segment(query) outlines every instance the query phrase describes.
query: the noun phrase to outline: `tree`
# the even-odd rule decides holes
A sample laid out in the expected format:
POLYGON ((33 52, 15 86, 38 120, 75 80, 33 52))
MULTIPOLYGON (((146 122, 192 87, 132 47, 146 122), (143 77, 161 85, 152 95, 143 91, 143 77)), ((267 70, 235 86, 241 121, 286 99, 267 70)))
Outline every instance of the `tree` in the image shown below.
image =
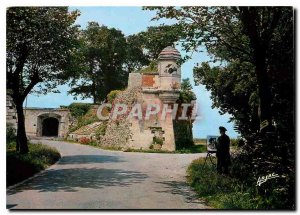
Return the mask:
POLYGON ((130 37, 126 39, 122 32, 114 28, 109 28, 105 26, 101 26, 95 22, 89 22, 87 28, 81 32, 79 40, 81 45, 79 46, 70 63, 70 68, 69 72, 73 77, 70 85, 72 89, 68 92, 75 96, 81 95, 84 98, 93 98, 93 103, 99 103, 105 99, 107 94, 112 90, 124 88, 127 83, 128 73, 139 67, 147 62, 138 46, 135 45, 134 38, 130 37))
POLYGON ((56 85, 65 82, 65 77, 63 74, 68 56, 72 51, 75 39, 77 28, 74 23, 79 14, 78 11, 68 12, 68 7, 12 7, 7 9, 7 51, 6 55, 7 65, 7 88, 12 91, 12 98, 16 106, 18 120, 17 129, 17 140, 16 149, 22 153, 27 153, 28 149, 23 110, 23 103, 27 95, 31 92, 42 93, 46 93, 54 90, 56 85), (32 90, 36 86, 36 90, 32 90))
POLYGON ((180 25, 162 25, 160 26, 152 26, 148 27, 146 31, 143 31, 135 35, 134 36, 138 38, 139 42, 141 45, 148 58, 148 59, 152 61, 157 59, 161 51, 168 46, 173 46, 175 42, 178 42, 181 37, 181 35, 182 29, 180 25))
POLYGON ((294 66, 294 22, 293 11, 291 7, 169 7, 165 8, 157 8, 157 18, 175 18, 183 28, 184 47, 186 51, 198 51, 205 47, 211 57, 211 62, 206 62, 193 70, 196 84, 204 84, 211 93, 213 106, 220 108, 221 113, 231 113, 238 129, 247 142, 236 155, 233 160, 232 175, 248 186, 255 186, 258 177, 268 172, 275 172, 286 177, 268 184, 263 187, 257 187, 257 192, 262 198, 267 199, 265 208, 294 208, 295 204, 294 192, 295 188, 295 102, 294 97, 295 93, 294 66), (266 128, 261 129, 261 123, 268 121, 266 128), (264 132, 273 129, 272 124, 275 128, 275 132, 264 132))
MULTIPOLYGON (((293 17, 292 7, 179 7, 149 7, 145 9, 157 10, 157 15, 154 19, 167 18, 172 18, 178 20, 177 25, 181 26, 183 30, 183 45, 186 51, 196 51, 204 46, 212 58, 212 62, 221 62, 219 69, 219 73, 226 71, 228 72, 227 76, 231 76, 232 69, 239 68, 246 63, 249 70, 244 71, 254 75, 257 87, 253 88, 251 93, 247 93, 247 100, 255 98, 255 92, 258 99, 258 109, 254 104, 253 108, 260 110, 255 114, 259 116, 261 122, 268 121, 268 126, 261 130, 268 131, 274 123, 281 120, 278 118, 274 119, 277 115, 274 109, 274 83, 271 81, 276 77, 270 75, 279 70, 276 67, 280 66, 281 72, 277 72, 277 75, 287 72, 289 77, 293 77, 293 71, 290 65, 293 65, 293 55, 290 54, 292 49, 292 42, 291 38, 282 45, 282 40, 288 34, 292 35, 293 17), (284 50, 287 55, 284 57, 277 56, 274 59, 274 47, 284 50), (287 66, 284 68, 278 64, 275 66, 276 60, 287 66), (284 58, 288 61, 283 62, 280 58, 284 58)), ((195 76, 200 80, 207 83, 205 79, 209 77, 198 74, 199 69, 195 69, 195 76)), ((238 102, 234 102, 231 113, 243 114, 238 107, 234 106, 238 102)), ((235 78, 242 76, 241 72, 237 71, 232 73, 235 78)), ((219 95, 215 86, 214 88, 208 87, 215 90, 212 96, 219 95)), ((242 83, 237 80, 236 85, 242 83)), ((230 90, 225 96, 229 96, 230 90)), ((221 103, 214 103, 217 106, 221 103)), ((288 92, 292 92, 291 87, 288 92)), ((257 129, 255 125, 253 131, 257 129)), ((252 81, 248 84, 253 85, 252 81)), ((207 67, 203 69, 208 71, 207 67)), ((282 94, 277 91, 278 95, 282 94)))
POLYGON ((70 85, 72 89, 68 92, 76 97, 79 95, 85 98, 93 98, 94 103, 99 103, 103 101, 111 90, 123 89, 127 85, 128 73, 140 70, 143 66, 147 65, 152 61, 156 60, 162 49, 172 44, 179 39, 179 33, 180 31, 178 26, 166 26, 150 27, 145 31, 125 37, 122 32, 113 28, 109 28, 105 26, 101 26, 95 22, 89 22, 87 29, 83 30, 79 39, 81 45, 78 47, 77 52, 70 61, 69 72, 73 78, 70 85))
POLYGON ((142 39, 137 35, 128 35, 130 36, 126 37, 127 43, 127 49, 126 47, 127 54, 125 62, 125 69, 128 73, 140 70, 143 66, 147 65, 150 63, 150 59, 149 58, 144 52, 144 45, 142 39))
POLYGON ((256 82, 255 73, 252 65, 246 62, 242 63, 239 62, 235 63, 231 63, 225 68, 215 66, 211 67, 207 62, 201 64, 201 66, 194 68, 194 76, 196 84, 203 84, 207 90, 211 92, 211 98, 213 102, 213 108, 216 107, 219 109, 221 114, 229 113, 232 116, 230 120, 235 122, 235 129, 240 132, 244 136, 259 131, 258 104, 257 86, 256 82))
POLYGON ((189 78, 185 78, 187 79, 183 79, 181 83, 181 89, 179 99, 178 99, 180 103, 189 103, 194 100, 196 100, 196 96, 194 92, 192 90, 192 86, 190 82, 189 78))
POLYGON ((191 104, 192 101, 196 100, 196 96, 192 90, 192 86, 190 82, 189 78, 187 78, 182 80, 181 85, 181 89, 179 97, 177 101, 175 102, 178 104, 178 108, 177 112, 176 119, 173 120, 173 127, 174 131, 175 139, 176 150, 187 148, 193 146, 194 142, 193 141, 193 134, 192 130, 193 124, 193 120, 191 119, 193 110, 193 106, 188 107, 186 114, 186 115, 188 119, 187 120, 177 119, 182 116, 182 113, 183 109, 182 104, 186 103, 191 104))

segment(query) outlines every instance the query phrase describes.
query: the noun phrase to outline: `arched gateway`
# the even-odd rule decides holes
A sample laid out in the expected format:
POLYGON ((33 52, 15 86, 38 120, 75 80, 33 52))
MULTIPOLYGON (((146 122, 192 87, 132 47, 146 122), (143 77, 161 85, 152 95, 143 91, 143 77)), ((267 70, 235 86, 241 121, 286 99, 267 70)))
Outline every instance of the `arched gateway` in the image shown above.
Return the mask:
POLYGON ((59 130, 61 118, 61 115, 54 113, 44 113, 38 116, 37 132, 37 136, 48 136, 55 137, 59 136, 59 130))
POLYGON ((64 138, 67 134, 70 122, 69 114, 69 110, 64 108, 27 108, 24 110, 25 118, 25 125, 27 136, 32 137, 59 137, 64 138))

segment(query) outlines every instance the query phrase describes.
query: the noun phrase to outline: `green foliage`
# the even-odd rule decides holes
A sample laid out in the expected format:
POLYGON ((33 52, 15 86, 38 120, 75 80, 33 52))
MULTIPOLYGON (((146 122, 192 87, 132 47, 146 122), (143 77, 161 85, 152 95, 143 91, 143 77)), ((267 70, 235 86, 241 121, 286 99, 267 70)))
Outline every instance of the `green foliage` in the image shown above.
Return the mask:
POLYGON ((182 153, 180 154, 187 153, 201 153, 206 152, 206 146, 204 145, 193 145, 189 146, 186 146, 180 149, 176 149, 176 153, 182 153))
POLYGON ((219 67, 210 67, 208 63, 201 63, 203 64, 199 67, 194 68, 194 75, 196 84, 203 84, 211 93, 211 98, 213 102, 213 108, 219 108, 221 114, 230 113, 232 116, 231 120, 234 120, 237 130, 243 134, 247 134, 258 131, 259 127, 259 119, 257 114, 258 110, 258 101, 253 99, 257 86, 253 67, 248 63, 232 63, 225 68, 219 67))
POLYGON ((7 125, 6 128, 6 144, 8 144, 12 142, 15 142, 16 140, 16 129, 13 127, 9 125, 7 125))
POLYGON ((60 84, 68 79, 65 75, 66 63, 76 43, 77 26, 74 25, 75 21, 79 14, 78 11, 68 12, 68 7, 10 7, 7 11, 7 78, 8 88, 11 89, 24 99, 29 92, 41 93, 45 93, 54 89, 57 84, 60 84), (32 91, 33 87, 39 83, 41 84, 32 91), (17 85, 23 87, 16 88, 17 85))
POLYGON ((182 103, 189 103, 194 100, 196 100, 196 96, 194 92, 192 90, 192 86, 189 80, 189 78, 185 78, 187 79, 183 79, 181 83, 181 89, 179 98, 179 102, 182 103))
MULTIPOLYGON (((221 114, 230 113, 237 129, 245 140, 245 145, 236 153, 232 175, 242 181, 251 187, 258 177, 274 172, 285 177, 272 183, 268 183, 261 189, 257 190, 259 202, 255 202, 255 207, 270 208, 294 208, 295 200, 294 194, 295 162, 295 113, 294 109, 295 105, 294 55, 293 47, 294 29, 294 22, 293 9, 289 7, 156 7, 151 9, 157 10, 157 19, 164 18, 175 18, 178 25, 183 26, 183 45, 186 52, 198 50, 204 46, 207 51, 211 56, 211 61, 203 63, 200 67, 194 68, 194 75, 196 84, 203 84, 211 93, 211 98, 213 102, 213 107, 219 108, 221 114), (260 121, 266 120, 275 127, 273 136, 265 132, 260 132, 260 121)), ((236 193, 233 198, 220 195, 227 201, 226 205, 234 208, 234 202, 243 197, 236 193)), ((235 203, 236 207, 241 207, 242 203, 235 203)))
POLYGON ((245 136, 258 131, 260 122, 258 113, 259 105, 262 118, 270 118, 271 114, 278 129, 285 129, 285 133, 294 130, 293 118, 294 114, 294 90, 293 69, 294 62, 293 51, 293 11, 291 7, 145 7, 156 12, 154 19, 168 18, 177 20, 175 26, 181 26, 182 30, 181 38, 186 52, 199 51, 204 45, 211 57, 212 65, 207 62, 194 69, 195 84, 203 84, 212 93, 213 107, 218 107, 222 113, 230 113, 237 125, 237 130, 245 136), (250 26, 256 29, 251 31, 250 26))
POLYGON ((124 88, 127 84, 128 77, 128 73, 140 68, 148 63, 148 59, 144 55, 138 39, 133 36, 125 37, 123 33, 119 30, 102 25, 95 22, 89 22, 87 28, 81 31, 79 39, 79 45, 71 60, 69 73, 72 75, 72 80, 70 85, 72 89, 68 92, 77 98, 77 96, 81 96, 83 98, 93 98, 94 103, 99 103, 106 99, 107 94, 113 90, 124 88))
POLYGON ((153 147, 149 149, 136 149, 128 148, 123 152, 133 152, 150 153, 160 153, 177 154, 184 154, 197 153, 201 153, 206 151, 206 150, 205 146, 201 145, 196 145, 198 146, 194 146, 174 151, 167 151, 159 149, 153 149, 153 147))
POLYGON ((120 92, 123 92, 120 90, 112 90, 107 96, 107 98, 108 102, 112 104, 115 99, 120 92))
MULTIPOLYGON (((192 128, 192 121, 190 120, 179 120, 175 119, 177 120, 173 120, 173 126, 175 137, 175 142, 176 150, 182 150, 193 147, 194 146, 192 128)), ((187 79, 183 79, 181 85, 181 89, 179 98, 176 103, 179 103, 179 107, 180 107, 182 103, 190 103, 194 100, 196 100, 196 96, 192 90, 192 86, 188 78, 187 79)), ((187 115, 189 116, 190 109, 189 108, 187 115)), ((181 112, 176 115, 181 115, 181 112)))
POLYGON ((156 144, 163 145, 164 139, 162 137, 154 136, 153 139, 153 143, 151 144, 156 144))
POLYGON ((295 208, 295 173, 294 156, 295 150, 292 146, 295 144, 292 140, 288 141, 284 138, 279 137, 275 135, 269 135, 265 136, 261 135, 259 137, 253 135, 247 138, 247 142, 240 150, 239 154, 233 158, 232 175, 242 181, 249 186, 255 184, 258 178, 259 177, 274 173, 281 177, 277 179, 268 181, 258 188, 257 191, 260 196, 269 200, 270 201, 268 207, 290 208, 291 209, 295 208))
POLYGON ((128 73, 136 71, 138 71, 144 66, 149 64, 150 60, 148 56, 144 53, 144 45, 141 39, 138 35, 134 34, 136 35, 128 35, 130 36, 126 37, 127 45, 126 49, 127 53, 125 63, 125 65, 124 65, 128 73))
POLYGON ((175 144, 176 150, 180 150, 185 148, 189 148, 193 146, 194 145, 193 141, 192 124, 190 121, 186 120, 173 120, 173 126, 175 137, 175 144))
POLYGON ((18 117, 17 150, 23 153, 27 153, 28 149, 23 109, 23 102, 29 93, 45 94, 48 92, 59 92, 55 89, 58 84, 66 83, 69 78, 66 68, 68 68, 68 60, 76 45, 76 41, 78 26, 74 25, 75 21, 79 14, 78 11, 69 12, 67 7, 11 7, 6 10, 7 25, 6 32, 6 78, 7 88, 12 91, 11 95, 16 107, 18 117))
POLYGON ((10 143, 7 148, 6 157, 7 155, 7 168, 6 166, 7 186, 12 185, 32 176, 38 172, 42 170, 55 163, 60 157, 59 152, 54 148, 40 144, 29 144, 29 154, 21 154, 16 152, 15 143, 10 143))
POLYGON ((101 136, 104 136, 107 128, 107 124, 105 123, 104 123, 100 125, 97 129, 95 133, 96 139, 98 139, 99 140, 101 136))
POLYGON ((90 110, 92 104, 86 103, 71 103, 67 108, 69 109, 72 116, 76 118, 82 117, 84 115, 90 110))
POLYGON ((136 72, 145 73, 158 72, 158 64, 156 60, 154 60, 150 62, 149 66, 146 67, 141 69, 142 70, 140 70, 136 72))
POLYGON ((188 171, 188 181, 198 194, 200 198, 206 200, 209 205, 217 209, 287 209, 292 209, 290 205, 286 205, 286 200, 279 198, 278 192, 280 192, 280 189, 276 189, 274 185, 278 179, 271 179, 266 182, 261 187, 257 187, 255 183, 250 185, 244 183, 244 182, 231 177, 218 174, 214 166, 208 163, 204 166, 204 158, 196 160, 189 166, 188 171), (269 185, 273 186, 274 192, 268 195, 264 195, 258 191, 260 189, 264 189, 264 187, 269 185))
POLYGON ((193 140, 195 144, 198 144, 201 145, 199 144, 204 145, 206 144, 206 138, 194 138, 194 140, 193 140))
POLYGON ((77 120, 77 124, 76 122, 75 126, 70 127, 69 132, 73 132, 82 127, 89 124, 100 121, 98 117, 97 116, 97 110, 90 108, 89 109, 84 115, 78 117, 77 120))
POLYGON ((135 37, 137 37, 140 42, 141 45, 149 60, 156 60, 158 57, 161 51, 168 46, 173 46, 175 42, 178 42, 182 33, 182 31, 181 26, 177 25, 162 25, 160 26, 152 26, 148 27, 146 31, 136 34, 135 37))
POLYGON ((244 140, 241 139, 241 138, 238 138, 234 139, 230 139, 230 143, 231 147, 235 148, 242 147, 244 144, 244 140))

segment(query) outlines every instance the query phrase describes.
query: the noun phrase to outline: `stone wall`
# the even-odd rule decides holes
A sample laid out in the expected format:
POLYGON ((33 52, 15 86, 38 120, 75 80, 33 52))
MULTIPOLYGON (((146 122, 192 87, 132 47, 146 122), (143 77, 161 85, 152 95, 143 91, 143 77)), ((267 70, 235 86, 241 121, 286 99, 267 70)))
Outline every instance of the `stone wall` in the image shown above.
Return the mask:
POLYGON ((25 123, 26 133, 28 137, 38 137, 42 136, 43 132, 42 133, 43 125, 43 121, 48 118, 53 118, 57 119, 59 123, 58 130, 58 137, 64 138, 68 136, 67 135, 70 123, 70 113, 68 109, 62 108, 26 108, 25 110, 24 108, 25 119, 25 123))
POLYGON ((9 126, 10 126, 16 129, 17 127, 17 115, 15 106, 13 101, 10 95, 8 93, 6 96, 6 125, 9 126))
POLYGON ((142 75, 139 73, 130 73, 129 75, 128 84, 128 88, 132 88, 139 87, 142 85, 142 75))

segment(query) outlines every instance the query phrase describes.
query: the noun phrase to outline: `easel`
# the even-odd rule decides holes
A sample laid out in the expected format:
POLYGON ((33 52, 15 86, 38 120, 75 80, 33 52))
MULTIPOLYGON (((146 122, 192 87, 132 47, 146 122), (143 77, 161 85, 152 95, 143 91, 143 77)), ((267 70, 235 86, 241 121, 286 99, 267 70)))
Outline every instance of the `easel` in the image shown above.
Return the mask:
POLYGON ((207 161, 207 159, 209 159, 212 165, 213 164, 215 166, 217 165, 213 162, 212 157, 214 157, 213 154, 217 152, 215 151, 207 151, 207 155, 205 159, 204 165, 202 166, 205 166, 207 161))

